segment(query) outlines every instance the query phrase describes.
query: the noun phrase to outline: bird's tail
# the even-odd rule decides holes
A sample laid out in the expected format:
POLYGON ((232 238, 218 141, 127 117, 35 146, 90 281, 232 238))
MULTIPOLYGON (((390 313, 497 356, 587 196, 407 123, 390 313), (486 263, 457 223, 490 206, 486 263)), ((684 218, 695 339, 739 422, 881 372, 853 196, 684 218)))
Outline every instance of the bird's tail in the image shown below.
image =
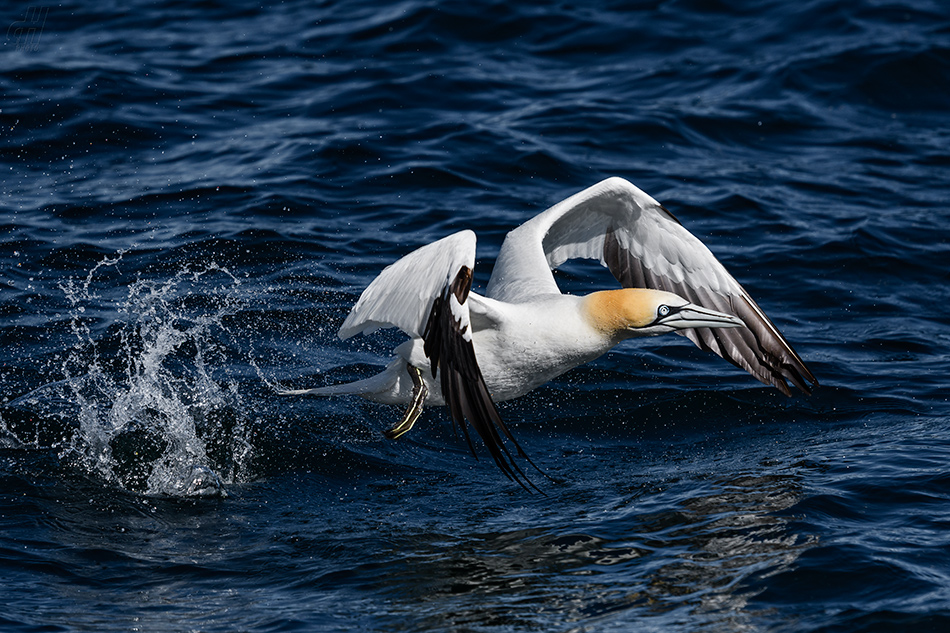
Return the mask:
MULTIPOLYGON (((397 363, 393 363, 388 369, 372 377, 353 382, 306 389, 277 391, 279 395, 290 396, 304 395, 327 396, 353 394, 367 396, 381 395, 392 390, 397 377, 394 367, 397 363)), ((399 364, 404 365, 400 360, 399 364)))

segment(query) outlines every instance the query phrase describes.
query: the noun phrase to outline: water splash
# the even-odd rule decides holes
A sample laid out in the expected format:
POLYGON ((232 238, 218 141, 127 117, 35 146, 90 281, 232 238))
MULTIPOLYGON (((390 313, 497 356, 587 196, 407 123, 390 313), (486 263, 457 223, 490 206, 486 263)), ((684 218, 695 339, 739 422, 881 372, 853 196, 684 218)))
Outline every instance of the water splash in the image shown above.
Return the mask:
POLYGON ((123 252, 114 257, 101 260, 82 280, 71 279, 60 286, 71 308, 69 327, 76 340, 59 368, 66 378, 20 397, 12 405, 69 421, 72 432, 62 441, 61 456, 111 484, 147 495, 192 496, 224 495, 224 485, 240 480, 251 457, 237 380, 228 374, 229 355, 234 353, 235 342, 225 322, 241 308, 240 281, 225 268, 212 263, 197 269, 187 268, 164 280, 138 278, 125 286, 101 278, 119 276, 123 252))

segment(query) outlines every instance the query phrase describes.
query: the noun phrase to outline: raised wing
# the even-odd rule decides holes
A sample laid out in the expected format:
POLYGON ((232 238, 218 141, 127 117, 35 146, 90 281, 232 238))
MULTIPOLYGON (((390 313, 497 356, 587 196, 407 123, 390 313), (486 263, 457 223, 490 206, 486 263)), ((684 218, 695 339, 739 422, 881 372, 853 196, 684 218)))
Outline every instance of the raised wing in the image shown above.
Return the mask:
POLYGON ((454 234, 415 250, 384 269, 364 291, 339 330, 340 339, 347 339, 358 333, 369 333, 379 328, 397 327, 413 337, 421 337, 435 300, 442 295, 445 287, 450 284, 461 267, 466 266, 470 269, 474 267, 476 236, 473 231, 466 230, 454 234))
POLYGON ((747 371, 763 383, 772 385, 790 396, 787 380, 806 393, 810 393, 809 382, 817 385, 817 381, 791 346, 759 307, 702 242, 686 230, 677 219, 646 193, 621 178, 610 178, 564 200, 511 232, 503 245, 488 287, 488 296, 503 301, 520 302, 541 294, 559 292, 551 271, 570 259, 579 258, 596 259, 606 266, 624 287, 646 287, 673 292, 699 305, 739 317, 748 327, 723 329, 698 328, 680 331, 702 349, 711 351, 747 371))
MULTIPOLYGON (((477 457, 466 424, 466 419, 485 443, 493 459, 505 475, 522 485, 534 487, 514 460, 502 437, 513 443, 519 455, 530 461, 502 420, 490 395, 477 362, 472 336, 471 312, 469 299, 475 255, 476 237, 474 232, 465 230, 419 248, 388 267, 366 288, 339 330, 341 340, 361 332, 368 333, 376 329, 395 326, 414 337, 423 339, 425 356, 429 359, 433 378, 439 377, 441 390, 454 424, 462 433, 472 453, 477 457)), ((490 317, 482 311, 476 315, 484 320, 490 317)))

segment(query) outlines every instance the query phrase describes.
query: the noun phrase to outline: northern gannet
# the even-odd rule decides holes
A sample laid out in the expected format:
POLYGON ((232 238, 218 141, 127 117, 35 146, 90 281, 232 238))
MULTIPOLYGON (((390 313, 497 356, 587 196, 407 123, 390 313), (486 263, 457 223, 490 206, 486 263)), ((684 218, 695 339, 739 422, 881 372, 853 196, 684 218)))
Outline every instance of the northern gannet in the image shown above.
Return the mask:
POLYGON ((403 418, 385 434, 395 439, 411 429, 425 405, 447 405, 452 419, 476 454, 464 420, 471 424, 504 474, 524 486, 524 476, 508 449, 502 435, 515 446, 520 457, 528 458, 499 416, 494 402, 519 397, 574 367, 594 360, 625 339, 676 332, 750 373, 759 380, 791 396, 787 380, 807 394, 816 379, 772 322, 706 247, 657 201, 624 179, 613 176, 570 197, 509 232, 501 248, 484 296, 471 292, 476 245, 476 233, 466 229, 415 250, 384 269, 364 291, 338 331, 341 339, 387 327, 398 327, 411 338, 394 350, 395 359, 378 375, 352 383, 280 392, 286 395, 316 395, 357 394, 376 402, 409 405, 403 418), (608 269, 623 287, 579 296, 561 294, 551 270, 574 258, 596 259, 608 269))

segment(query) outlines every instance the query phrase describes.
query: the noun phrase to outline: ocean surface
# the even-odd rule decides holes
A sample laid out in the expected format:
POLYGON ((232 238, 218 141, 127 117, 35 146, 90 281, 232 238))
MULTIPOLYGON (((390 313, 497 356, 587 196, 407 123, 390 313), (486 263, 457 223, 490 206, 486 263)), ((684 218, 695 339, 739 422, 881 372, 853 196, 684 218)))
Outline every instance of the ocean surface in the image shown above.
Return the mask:
MULTIPOLYGON (((570 631, 938 632, 950 629, 950 8, 944 0, 531 2, 285 2, 128 0, 0 5, 0 288, 0 626, 3 632, 570 631), (821 383, 811 396, 786 397, 677 335, 630 342, 499 409, 528 455, 550 479, 528 470, 543 494, 527 492, 504 477, 481 446, 473 457, 441 408, 428 409, 414 431, 394 442, 381 435, 402 411, 356 398, 285 398, 276 391, 367 377, 386 364, 398 331, 340 341, 335 332, 362 290, 383 267, 419 246, 466 227, 479 232, 475 290, 483 289, 506 231, 576 191, 616 174, 656 197, 713 250, 787 336, 821 383)), ((575 263, 557 275, 563 291, 581 293, 616 285, 596 264, 575 263)))

